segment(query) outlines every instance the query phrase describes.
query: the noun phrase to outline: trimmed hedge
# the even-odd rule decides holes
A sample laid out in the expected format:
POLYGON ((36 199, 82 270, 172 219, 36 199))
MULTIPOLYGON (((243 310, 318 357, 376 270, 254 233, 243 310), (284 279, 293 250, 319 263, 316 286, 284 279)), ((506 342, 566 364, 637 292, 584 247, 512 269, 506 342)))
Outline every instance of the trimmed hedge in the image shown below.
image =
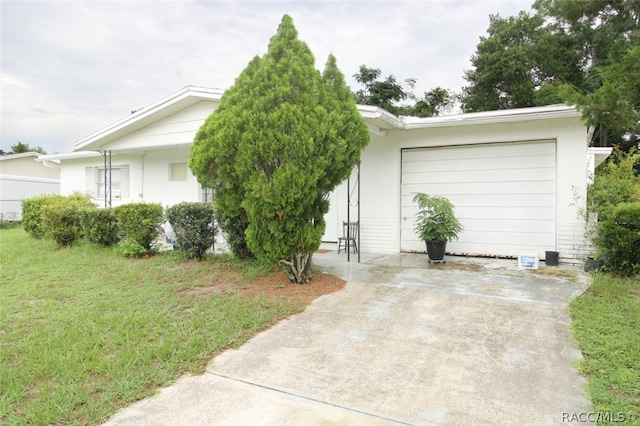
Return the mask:
POLYGON ((159 234, 160 225, 163 221, 163 209, 161 205, 157 203, 132 203, 115 207, 114 210, 120 229, 124 234, 124 239, 128 245, 134 243, 142 247, 145 251, 150 251, 152 244, 159 234))
POLYGON ((110 207, 95 209, 86 211, 83 216, 83 223, 86 240, 107 247, 116 244, 119 240, 119 228, 114 208, 110 207))
POLYGON ((73 244, 84 236, 83 218, 86 212, 90 210, 95 210, 96 206, 92 203, 90 195, 72 195, 65 197, 53 197, 46 200, 42 203, 40 210, 42 221, 42 228, 45 236, 53 239, 59 246, 69 246, 73 244))
POLYGON ((640 202, 622 203, 612 209, 608 219, 599 223, 595 244, 601 257, 604 261, 606 270, 623 275, 632 275, 640 273, 640 202))
POLYGON ((42 208, 48 201, 64 198, 60 195, 44 195, 27 198, 22 200, 22 226, 29 235, 35 238, 43 238, 45 235, 43 225, 42 208))
POLYGON ((182 202, 167 209, 166 216, 174 231, 176 240, 181 250, 183 250, 188 258, 201 260, 209 248, 213 247, 217 230, 214 223, 214 213, 212 204, 200 202, 182 202))

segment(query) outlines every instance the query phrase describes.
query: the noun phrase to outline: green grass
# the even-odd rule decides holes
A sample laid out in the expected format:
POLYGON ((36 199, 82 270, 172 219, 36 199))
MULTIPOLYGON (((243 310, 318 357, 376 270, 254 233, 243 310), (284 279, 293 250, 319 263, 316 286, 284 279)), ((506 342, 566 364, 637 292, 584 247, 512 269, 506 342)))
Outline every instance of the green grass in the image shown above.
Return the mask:
POLYGON ((640 424, 640 347, 640 278, 621 278, 606 274, 598 273, 593 275, 593 283, 587 292, 572 301, 570 309, 576 339, 584 357, 579 367, 581 372, 588 378, 588 388, 595 411, 630 414, 636 418, 633 424, 640 424))
MULTIPOLYGON (((237 276, 243 265, 211 259, 201 263, 184 260, 174 254, 164 254, 144 260, 134 260, 121 257, 111 250, 84 243, 61 250, 52 241, 31 239, 22 229, 0 229, 0 424, 22 425, 77 424, 98 424, 119 409, 150 394, 186 373, 200 374, 215 354, 227 348, 238 346, 276 320, 301 310, 303 305, 269 301, 264 298, 245 299, 236 294, 214 294, 204 298, 178 295, 180 290, 209 285, 215 281, 237 276)), ((256 267, 249 266, 251 273, 256 274, 256 267)))

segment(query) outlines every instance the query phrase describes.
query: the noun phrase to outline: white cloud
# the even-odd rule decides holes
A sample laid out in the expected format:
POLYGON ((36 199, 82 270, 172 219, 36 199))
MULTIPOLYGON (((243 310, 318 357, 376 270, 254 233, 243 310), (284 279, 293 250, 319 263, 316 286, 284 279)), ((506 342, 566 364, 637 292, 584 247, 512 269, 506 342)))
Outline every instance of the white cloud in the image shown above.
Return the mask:
POLYGON ((128 114, 133 110, 152 103, 189 84, 223 88, 229 87, 254 55, 263 55, 284 13, 292 15, 301 40, 305 41, 315 55, 317 68, 322 69, 329 53, 334 53, 349 85, 356 87, 352 77, 361 64, 382 69, 384 75, 393 74, 400 80, 411 77, 417 78, 416 95, 437 86, 458 90, 464 83, 462 77, 480 37, 487 29, 491 12, 507 16, 529 8, 529 0, 353 1, 106 1, 2 1, 1 25, 2 59, 2 133, 0 140, 4 151, 19 141, 60 153, 71 150, 73 142, 128 114))

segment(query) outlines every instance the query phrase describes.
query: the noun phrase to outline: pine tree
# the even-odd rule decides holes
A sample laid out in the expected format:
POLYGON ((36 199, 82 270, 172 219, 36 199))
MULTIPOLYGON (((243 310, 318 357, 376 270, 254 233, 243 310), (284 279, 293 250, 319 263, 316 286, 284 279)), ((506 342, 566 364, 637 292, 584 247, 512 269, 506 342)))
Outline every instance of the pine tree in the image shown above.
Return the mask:
POLYGON ((224 95, 218 108, 207 120, 196 136, 190 165, 198 178, 216 189, 216 210, 222 215, 246 220, 245 236, 248 248, 264 263, 280 265, 294 283, 309 282, 312 255, 318 248, 325 229, 324 216, 329 209, 328 197, 332 190, 349 175, 354 165, 360 163, 360 153, 369 141, 369 134, 333 57, 329 57, 324 77, 315 68, 313 55, 306 44, 297 38, 297 31, 290 16, 285 15, 264 56, 253 60, 224 95))

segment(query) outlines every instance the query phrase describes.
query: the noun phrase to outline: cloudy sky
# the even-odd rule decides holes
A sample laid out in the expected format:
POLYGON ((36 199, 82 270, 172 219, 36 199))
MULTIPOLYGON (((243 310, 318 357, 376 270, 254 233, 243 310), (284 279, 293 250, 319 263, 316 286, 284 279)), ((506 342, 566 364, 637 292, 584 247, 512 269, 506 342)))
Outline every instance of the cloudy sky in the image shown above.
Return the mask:
POLYGON ((352 77, 362 64, 381 69, 384 75, 393 74, 400 80, 417 78, 415 93, 419 95, 436 86, 458 91, 465 83, 462 76, 481 36, 486 34, 490 13, 506 17, 530 8, 532 0, 487 0, 341 1, 214 1, 210 0, 122 1, 68 1, 0 0, 1 81, 0 148, 7 151, 19 141, 44 148, 48 153, 71 151, 74 142, 129 114, 133 110, 153 103, 188 85, 228 88, 254 55, 263 55, 284 13, 292 16, 300 38, 308 44, 316 59, 316 67, 321 70, 329 54, 334 53, 350 87, 358 88, 352 77))

